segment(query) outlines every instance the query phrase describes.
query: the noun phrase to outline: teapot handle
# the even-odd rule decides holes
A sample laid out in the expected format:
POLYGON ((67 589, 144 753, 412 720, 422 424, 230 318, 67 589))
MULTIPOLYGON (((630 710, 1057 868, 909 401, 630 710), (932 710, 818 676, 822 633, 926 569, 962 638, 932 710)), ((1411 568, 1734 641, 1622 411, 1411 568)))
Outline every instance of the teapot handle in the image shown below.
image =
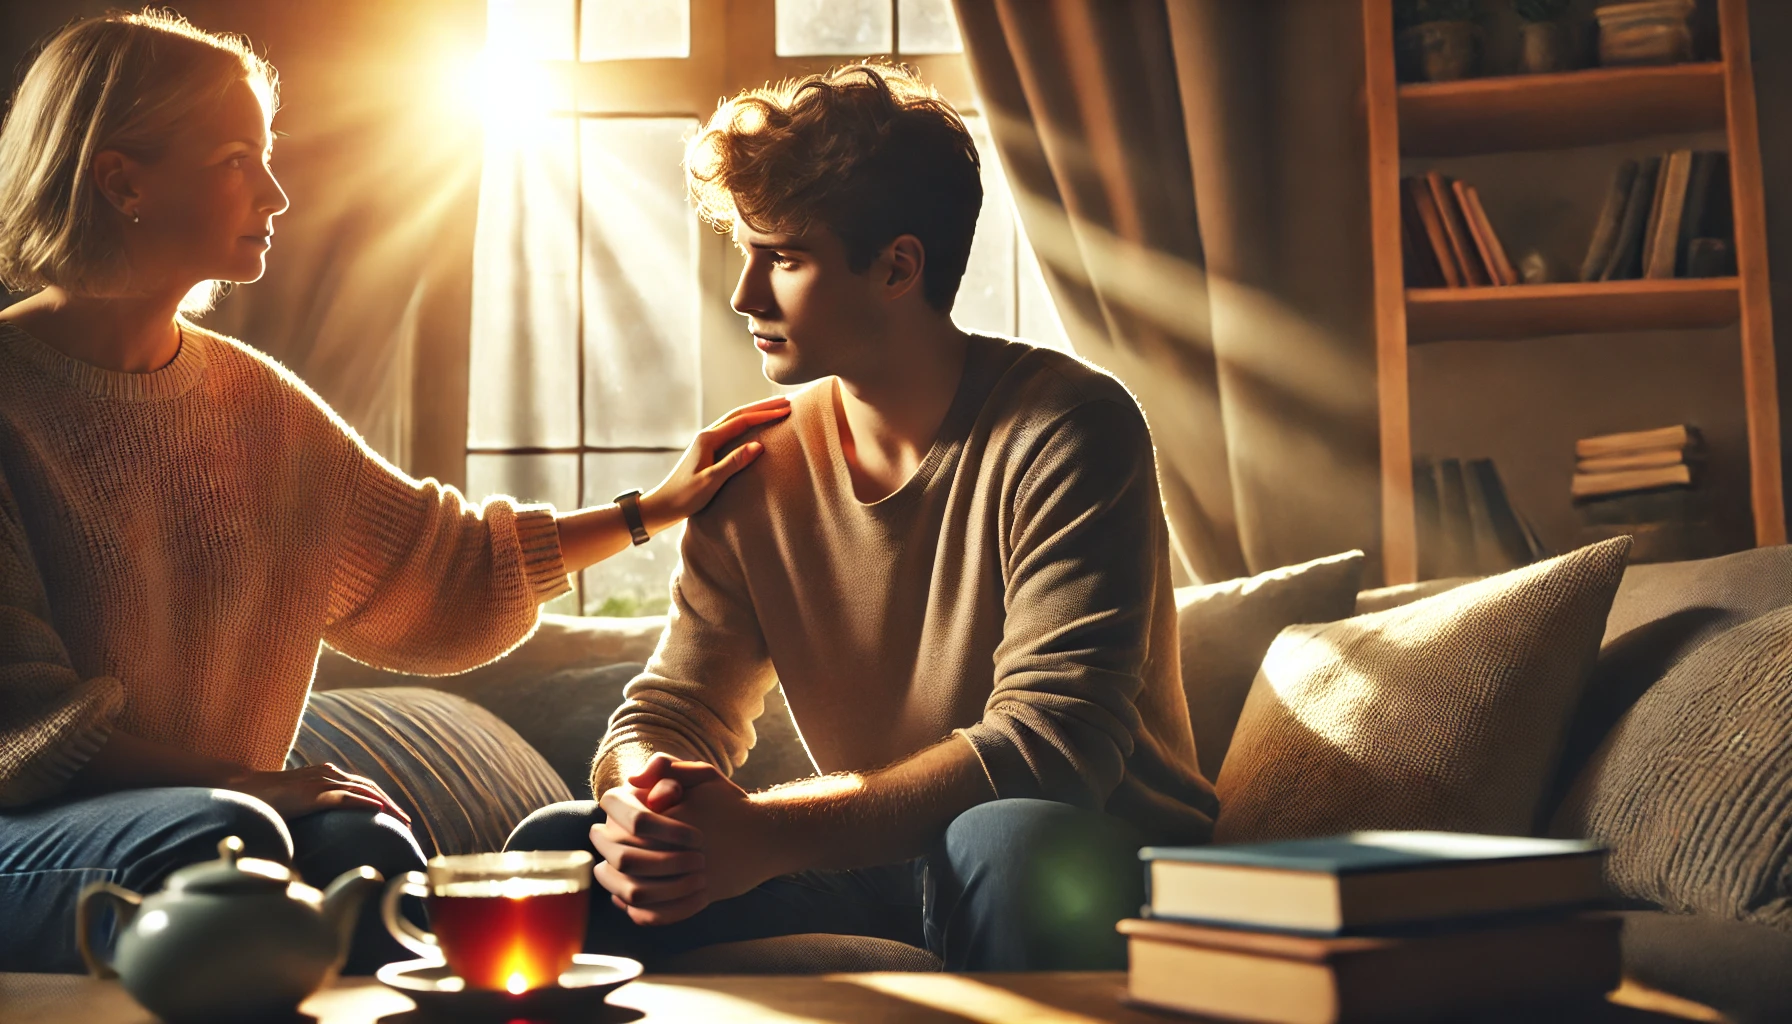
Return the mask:
POLYGON ((112 964, 104 960, 94 949, 95 913, 109 901, 116 901, 119 930, 125 927, 135 915, 143 898, 134 892, 112 883, 96 881, 85 886, 78 896, 76 918, 76 940, 79 951, 90 973, 101 980, 114 979, 120 977, 112 964))
POLYGON ((436 935, 418 927, 398 911, 398 902, 405 894, 425 899, 430 895, 427 876, 419 872, 411 871, 394 878, 388 883, 381 901, 381 917, 387 929, 396 940, 424 959, 444 960, 436 935))

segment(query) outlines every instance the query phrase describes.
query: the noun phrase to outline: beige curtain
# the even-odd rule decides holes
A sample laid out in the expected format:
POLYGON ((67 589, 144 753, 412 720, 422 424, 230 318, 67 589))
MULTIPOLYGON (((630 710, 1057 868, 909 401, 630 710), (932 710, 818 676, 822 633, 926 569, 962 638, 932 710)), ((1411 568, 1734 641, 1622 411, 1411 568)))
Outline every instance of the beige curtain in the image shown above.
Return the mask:
POLYGON ((1355 547, 1378 548, 1378 484, 1360 12, 1356 3, 1312 0, 956 0, 965 45, 1005 172, 1069 337, 1079 353, 1116 374, 1138 396, 1154 431, 1166 508, 1183 566, 1197 581, 1226 579, 1355 547))

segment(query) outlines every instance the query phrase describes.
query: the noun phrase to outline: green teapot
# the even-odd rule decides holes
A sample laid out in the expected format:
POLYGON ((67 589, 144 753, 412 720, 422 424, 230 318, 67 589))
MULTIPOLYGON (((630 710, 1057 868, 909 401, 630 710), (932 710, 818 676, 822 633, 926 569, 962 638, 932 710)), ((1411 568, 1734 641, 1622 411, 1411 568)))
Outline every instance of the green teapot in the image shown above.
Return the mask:
POLYGON ((76 914, 78 947, 90 971, 101 979, 117 979, 141 1005, 171 1024, 283 1019, 296 1015, 298 1004, 333 978, 346 958, 361 901, 383 881, 378 871, 364 865, 337 878, 323 894, 300 881, 288 866, 272 861, 242 857, 243 843, 234 835, 219 843, 220 859, 175 870, 161 892, 145 897, 109 882, 91 882, 79 895, 76 914), (108 964, 94 949, 95 914, 107 904, 115 907, 118 923, 114 960, 108 964))

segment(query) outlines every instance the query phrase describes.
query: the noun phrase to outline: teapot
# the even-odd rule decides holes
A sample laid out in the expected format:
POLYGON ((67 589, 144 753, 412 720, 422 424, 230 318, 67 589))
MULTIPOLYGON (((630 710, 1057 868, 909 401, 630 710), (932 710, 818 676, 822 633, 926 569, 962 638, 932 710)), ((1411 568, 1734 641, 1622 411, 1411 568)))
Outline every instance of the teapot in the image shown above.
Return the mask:
POLYGON ((109 882, 92 882, 80 892, 76 911, 77 945, 90 971, 101 979, 117 979, 140 1004, 171 1024, 292 1018, 301 1002, 332 979, 345 960, 362 900, 383 881, 378 871, 366 865, 338 876, 323 893, 297 879, 291 868, 273 861, 242 857, 242 841, 232 835, 219 843, 220 858, 175 870, 159 893, 146 897, 109 882), (96 912, 113 905, 118 921, 115 955, 109 964, 93 949, 96 912))

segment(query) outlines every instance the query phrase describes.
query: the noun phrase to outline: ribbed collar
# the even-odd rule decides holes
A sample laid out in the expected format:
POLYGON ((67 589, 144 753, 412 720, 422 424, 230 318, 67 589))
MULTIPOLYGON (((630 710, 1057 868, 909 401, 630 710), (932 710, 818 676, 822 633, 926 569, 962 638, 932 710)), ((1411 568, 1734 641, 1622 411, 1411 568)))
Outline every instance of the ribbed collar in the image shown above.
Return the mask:
POLYGON ((47 375, 89 395, 123 401, 148 401, 178 397, 189 391, 203 378, 207 366, 206 337, 190 325, 181 324, 182 343, 176 357, 166 366, 151 373, 131 373, 108 370, 70 357, 11 323, 0 321, 0 353, 30 365, 47 375))

